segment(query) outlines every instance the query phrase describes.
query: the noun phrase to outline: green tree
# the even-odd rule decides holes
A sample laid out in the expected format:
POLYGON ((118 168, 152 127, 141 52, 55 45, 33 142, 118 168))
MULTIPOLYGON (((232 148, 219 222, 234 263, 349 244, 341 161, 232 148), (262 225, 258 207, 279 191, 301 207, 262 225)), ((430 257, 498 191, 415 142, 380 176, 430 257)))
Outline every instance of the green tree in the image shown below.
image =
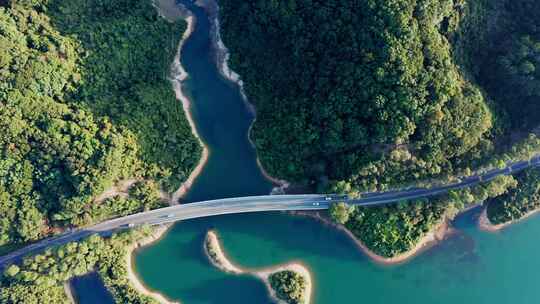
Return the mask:
POLYGON ((345 224, 349 219, 349 215, 354 211, 354 207, 350 206, 343 202, 338 202, 336 203, 332 203, 329 208, 329 214, 333 221, 340 224, 345 224))

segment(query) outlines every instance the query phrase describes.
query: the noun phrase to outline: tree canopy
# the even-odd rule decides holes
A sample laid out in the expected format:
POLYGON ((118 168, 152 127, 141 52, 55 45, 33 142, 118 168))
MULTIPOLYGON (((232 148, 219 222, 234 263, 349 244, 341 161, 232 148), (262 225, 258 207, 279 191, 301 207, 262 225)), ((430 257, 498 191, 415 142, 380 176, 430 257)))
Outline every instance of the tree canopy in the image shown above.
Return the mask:
POLYGON ((243 77, 248 98, 257 106, 257 117, 252 134, 263 165, 271 174, 297 182, 319 181, 323 175, 334 181, 346 180, 354 189, 367 190, 385 189, 389 185, 451 172, 464 159, 479 157, 479 147, 489 147, 488 135, 493 125, 493 116, 479 89, 464 78, 453 60, 450 44, 446 36, 457 28, 461 2, 449 0, 441 1, 426 0, 362 1, 319 1, 315 0, 263 1, 224 0, 221 9, 223 38, 231 53, 230 65, 243 77))
POLYGON ((154 179, 167 190, 175 188, 185 180, 198 161, 201 149, 190 128, 168 80, 169 67, 185 26, 184 22, 170 23, 159 17, 149 1, 143 0, 85 1, 34 0, 30 1, 8 1, 0 10, 0 137, 0 245, 36 240, 66 225, 90 223, 94 220, 158 206, 154 200, 144 202, 132 200, 124 204, 96 203, 94 198, 118 181, 127 178, 154 179))

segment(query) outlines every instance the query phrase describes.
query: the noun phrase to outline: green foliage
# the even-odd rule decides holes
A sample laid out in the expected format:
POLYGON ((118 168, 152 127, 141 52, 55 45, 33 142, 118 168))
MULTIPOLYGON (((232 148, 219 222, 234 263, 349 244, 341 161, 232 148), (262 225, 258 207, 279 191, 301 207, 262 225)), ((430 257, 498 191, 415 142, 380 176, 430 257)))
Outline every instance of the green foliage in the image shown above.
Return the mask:
POLYGON ((200 157, 200 148, 175 97, 167 77, 181 34, 185 29, 185 23, 168 23, 158 16, 150 1, 144 0, 85 1, 34 0, 30 1, 12 1, 0 9, 0 151, 0 245, 32 241, 47 235, 56 227, 85 224, 108 217, 161 206, 154 196, 144 194, 145 189, 136 189, 144 201, 118 198, 97 205, 93 198, 120 180, 129 177, 157 178, 168 189, 174 188, 187 177, 200 157))
POLYGON ((519 173, 516 177, 517 181, 517 186, 509 191, 505 194, 494 198, 487 203, 487 214, 490 221, 494 224, 500 224, 519 219, 530 212, 540 208, 540 171, 536 168, 532 168, 519 173))
POLYGON ((142 205, 145 211, 156 208, 162 207, 165 205, 162 201, 160 197, 159 189, 155 182, 151 181, 141 181, 136 183, 129 189, 129 193, 130 197, 140 202, 142 205))
MULTIPOLYGON (((514 129, 530 130, 538 126, 540 115, 540 107, 537 101, 540 97, 540 2, 533 0, 494 0, 484 6, 482 14, 492 16, 483 20, 477 27, 484 30, 483 37, 475 42, 480 45, 468 51, 475 61, 475 76, 477 80, 485 89, 487 93, 507 115, 508 125, 514 129)), ((471 37, 466 35, 463 40, 469 41, 471 37)), ((473 18, 479 13, 473 14, 473 18)))
POLYGON ((343 202, 339 202, 337 203, 333 203, 330 205, 329 212, 331 219, 335 222, 341 224, 345 224, 349 219, 350 213, 354 212, 354 208, 350 206, 343 202))
POLYGON ((186 28, 185 21, 170 23, 159 17, 149 0, 126 1, 118 0, 105 4, 98 0, 89 1, 85 0, 68 1, 50 0, 49 13, 54 23, 63 34, 71 37, 76 36, 81 48, 79 61, 82 67, 81 83, 72 97, 95 113, 109 117, 114 124, 125 127, 134 133, 146 167, 143 174, 152 177, 165 177, 164 186, 169 190, 174 190, 185 180, 200 158, 201 150, 184 115, 181 105, 176 99, 169 80, 170 66, 177 50, 179 41, 186 28))
POLYGON ((143 303, 148 304, 156 302, 149 297, 138 294, 134 288, 130 286, 126 274, 126 248, 137 239, 147 236, 152 232, 147 227, 140 230, 132 230, 114 235, 110 238, 105 239, 95 235, 78 242, 73 242, 56 248, 50 249, 41 254, 26 258, 21 265, 12 265, 8 267, 0 278, 0 303, 10 304, 17 303, 69 303, 63 288, 64 283, 75 276, 79 276, 95 270, 101 275, 107 288, 111 291, 117 303, 143 303))
POLYGON ((272 273, 269 277, 271 287, 275 290, 278 298, 283 300, 287 303, 294 304, 300 304, 305 303, 305 299, 306 283, 305 278, 301 275, 293 271, 286 270, 272 273))
POLYGON ((350 219, 345 226, 370 249, 379 255, 386 257, 393 257, 405 252, 415 247, 419 240, 439 224, 444 218, 447 206, 438 201, 430 202, 423 200, 412 202, 403 202, 382 207, 359 207, 350 215, 350 219))
POLYGON ((253 128, 253 136, 261 161, 270 174, 298 182, 331 179, 330 186, 346 180, 353 192, 382 189, 424 178, 450 173, 468 159, 480 158, 483 147, 491 146, 485 136, 492 126, 492 116, 478 88, 464 80, 452 59, 451 48, 446 36, 457 27, 461 2, 452 0, 340 1, 331 2, 314 0, 276 1, 252 1, 228 0, 221 3, 222 31, 224 41, 231 51, 231 66, 243 77, 247 95, 257 108, 257 119, 253 128))
POLYGON ((425 235, 435 229, 447 218, 452 218, 461 210, 466 207, 503 194, 517 185, 514 178, 510 176, 501 176, 491 181, 468 188, 450 192, 433 198, 400 203, 379 207, 356 207, 345 224, 348 229, 371 250, 377 254, 386 257, 394 257, 413 249, 425 235))

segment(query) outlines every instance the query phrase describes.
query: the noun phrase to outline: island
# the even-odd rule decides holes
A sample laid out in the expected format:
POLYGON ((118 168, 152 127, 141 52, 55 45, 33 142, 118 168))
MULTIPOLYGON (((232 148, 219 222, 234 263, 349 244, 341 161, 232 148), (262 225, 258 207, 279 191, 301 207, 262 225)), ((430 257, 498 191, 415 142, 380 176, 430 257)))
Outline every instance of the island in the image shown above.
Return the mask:
POLYGON ((306 281, 304 277, 296 272, 288 270, 282 270, 284 271, 273 272, 269 277, 270 284, 275 293, 278 298, 286 303, 291 304, 302 304, 306 303, 305 299, 306 285, 306 281))
POLYGON ((210 262, 216 267, 226 272, 234 274, 248 274, 259 278, 265 285, 272 299, 278 303, 303 304, 309 304, 311 300, 312 286, 311 275, 307 268, 300 263, 290 263, 269 268, 250 270, 241 268, 237 266, 228 259, 223 250, 216 231, 211 230, 207 232, 204 242, 204 251, 210 262))

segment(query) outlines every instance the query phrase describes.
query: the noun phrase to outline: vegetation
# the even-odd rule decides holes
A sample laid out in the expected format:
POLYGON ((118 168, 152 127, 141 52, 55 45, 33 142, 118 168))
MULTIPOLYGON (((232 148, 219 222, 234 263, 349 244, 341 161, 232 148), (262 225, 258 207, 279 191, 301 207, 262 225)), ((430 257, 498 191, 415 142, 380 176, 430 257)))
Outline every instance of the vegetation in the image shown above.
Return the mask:
POLYGON ((438 227, 447 219, 451 219, 461 210, 466 207, 503 194, 509 189, 516 187, 516 180, 510 176, 500 176, 487 183, 477 185, 473 187, 460 190, 454 190, 448 193, 431 198, 407 202, 406 201, 381 207, 357 207, 339 208, 343 210, 348 210, 348 215, 343 217, 331 216, 336 222, 341 223, 341 219, 348 218, 344 225, 373 252, 384 257, 393 257, 406 252, 414 248, 424 236, 438 227))
POLYGON ((475 78, 485 89, 489 95, 506 114, 506 124, 509 128, 527 131, 538 126, 540 118, 540 109, 537 101, 540 97, 540 2, 533 0, 498 0, 491 3, 480 4, 482 14, 494 17, 490 18, 483 17, 484 21, 477 26, 488 30, 480 38, 481 46, 470 51, 476 65, 475 78), (494 18, 498 22, 493 22, 494 18))
POLYGON ((157 207, 160 203, 155 195, 147 195, 159 186, 167 190, 175 187, 186 178, 200 157, 200 148, 176 100, 167 77, 178 41, 185 28, 184 22, 168 23, 158 16, 149 0, 113 0, 106 3, 98 0, 77 0, 71 1, 49 0, 12 0, 0 6, 0 150, 0 245, 34 241, 68 225, 86 224, 109 217, 157 207), (118 181, 130 177, 158 180, 159 184, 139 184, 131 191, 137 199, 114 198, 101 203, 93 201, 95 197, 118 181))
POLYGON ((458 25, 461 2, 432 0, 410 1, 329 1, 307 0, 285 1, 253 1, 227 0, 222 3, 221 15, 224 41, 231 51, 231 66, 243 77, 247 95, 257 108, 258 117, 253 128, 253 136, 261 161, 270 174, 298 182, 317 182, 320 190, 327 190, 326 180, 330 180, 330 189, 339 182, 345 182, 356 192, 386 189, 391 185, 402 184, 439 175, 443 172, 450 174, 458 168, 466 167, 470 161, 480 158, 492 147, 488 137, 495 119, 478 88, 464 79, 452 58, 450 44, 446 36, 454 31, 458 25))
POLYGON ((487 214, 490 221, 494 224, 500 224, 519 219, 530 212, 540 208, 540 171, 536 168, 523 171, 516 175, 517 187, 500 196, 496 197, 488 202, 487 209, 487 214))
MULTIPOLYGON (((258 109, 252 135, 262 163, 270 174, 297 183, 315 185, 318 192, 347 194, 356 198, 366 191, 377 191, 406 186, 427 186, 435 182, 445 182, 493 168, 506 166, 507 162, 527 159, 540 152, 539 138, 530 134, 540 119, 537 101, 539 97, 540 2, 533 0, 466 0, 323 1, 315 0, 259 1, 224 0, 222 4, 222 36, 231 53, 230 65, 243 78, 247 95, 258 109)), ((336 222, 343 223, 372 250, 383 256, 394 256, 413 248, 425 234, 465 206, 501 195, 516 186, 515 179, 502 177, 487 185, 452 192, 437 198, 377 208, 352 208, 339 204, 334 204, 329 212, 336 222)))
POLYGON ((329 212, 330 217, 337 223, 341 224, 345 224, 349 219, 349 215, 354 211, 352 206, 348 206, 346 203, 342 202, 337 202, 339 203, 333 203, 330 205, 329 212))
POLYGON ((306 280, 303 276, 293 271, 286 270, 273 273, 269 277, 271 287, 275 290, 277 297, 291 304, 300 304, 305 303, 306 280))
POLYGON ((148 304, 157 302, 149 297, 140 295, 129 283, 126 275, 127 267, 125 256, 127 247, 136 240, 149 235, 152 231, 146 227, 139 230, 134 230, 117 234, 107 239, 94 235, 82 241, 69 243, 57 248, 49 249, 41 254, 24 259, 21 265, 12 265, 6 268, 0 279, 0 303, 10 304, 19 303, 42 303, 46 299, 46 303, 69 303, 63 288, 63 284, 74 276, 79 276, 95 270, 99 273, 107 287, 112 293, 117 303, 127 303, 148 304))

